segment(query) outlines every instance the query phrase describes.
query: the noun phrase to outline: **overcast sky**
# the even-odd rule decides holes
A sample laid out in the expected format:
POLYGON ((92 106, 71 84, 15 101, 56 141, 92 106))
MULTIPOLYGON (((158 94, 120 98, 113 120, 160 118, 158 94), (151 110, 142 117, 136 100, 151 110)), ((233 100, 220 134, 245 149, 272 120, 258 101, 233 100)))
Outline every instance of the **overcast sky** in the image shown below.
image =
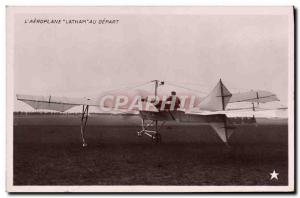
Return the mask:
MULTIPOLYGON (((70 15, 33 15, 27 14, 19 15, 15 18, 14 83, 15 93, 43 95, 84 96, 91 93, 98 93, 124 85, 156 79, 187 84, 206 84, 208 89, 213 87, 221 77, 228 89, 234 92, 238 89, 257 89, 268 90, 277 94, 282 104, 287 105, 288 79, 288 17, 283 15, 171 15, 167 13, 160 15, 144 15, 140 14, 120 15, 114 14, 110 15, 92 14, 86 13, 79 15, 74 14, 70 15), (100 19, 105 18, 110 19, 119 19, 118 24, 95 25, 79 24, 68 25, 30 24, 24 24, 24 19, 41 18, 68 18, 76 19, 87 18, 100 19)), ((28 110, 28 105, 16 101, 15 110, 28 110)), ((207 89, 194 86, 192 88, 207 89)))

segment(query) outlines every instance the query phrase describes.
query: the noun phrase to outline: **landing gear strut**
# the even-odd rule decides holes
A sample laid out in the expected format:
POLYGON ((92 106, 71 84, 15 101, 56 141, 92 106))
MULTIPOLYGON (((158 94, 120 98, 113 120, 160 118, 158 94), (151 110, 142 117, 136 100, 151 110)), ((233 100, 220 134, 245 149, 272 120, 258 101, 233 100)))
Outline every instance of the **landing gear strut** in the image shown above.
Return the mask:
POLYGON ((86 147, 87 146, 87 142, 86 144, 84 136, 85 134, 83 133, 85 133, 87 121, 88 119, 88 113, 89 105, 83 105, 81 120, 81 136, 83 144, 83 147, 86 147))
POLYGON ((165 120, 159 127, 158 125, 158 121, 156 120, 150 120, 150 123, 148 120, 148 124, 146 120, 142 119, 142 130, 137 132, 138 136, 140 137, 145 134, 151 138, 152 142, 157 143, 161 143, 162 139, 160 132, 159 134, 159 129, 165 124, 165 120), (154 126, 154 122, 155 124, 155 130, 148 130, 148 128, 154 126))

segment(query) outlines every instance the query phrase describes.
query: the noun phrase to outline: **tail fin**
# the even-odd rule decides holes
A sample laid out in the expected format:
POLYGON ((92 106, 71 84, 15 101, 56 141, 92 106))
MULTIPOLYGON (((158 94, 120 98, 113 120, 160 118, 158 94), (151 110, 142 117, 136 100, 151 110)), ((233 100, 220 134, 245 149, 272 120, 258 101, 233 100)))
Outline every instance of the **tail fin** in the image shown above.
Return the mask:
POLYGON ((210 123, 211 126, 222 141, 227 144, 230 137, 233 133, 235 128, 234 126, 227 126, 225 122, 224 123, 220 122, 221 123, 210 123))
POLYGON ((201 101, 199 106, 200 110, 218 111, 225 110, 226 106, 228 103, 232 95, 229 91, 224 85, 221 80, 218 83, 206 98, 202 101, 201 101))

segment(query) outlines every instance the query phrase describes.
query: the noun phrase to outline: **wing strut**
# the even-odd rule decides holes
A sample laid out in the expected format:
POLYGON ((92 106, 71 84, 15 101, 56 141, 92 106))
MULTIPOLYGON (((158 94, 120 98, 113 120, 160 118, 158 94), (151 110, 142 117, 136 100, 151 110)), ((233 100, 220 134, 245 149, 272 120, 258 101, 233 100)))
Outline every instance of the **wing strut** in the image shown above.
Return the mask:
POLYGON ((81 120, 81 136, 83 144, 83 147, 86 147, 87 145, 87 143, 85 141, 84 135, 86 128, 88 117, 88 113, 89 105, 83 105, 81 120))

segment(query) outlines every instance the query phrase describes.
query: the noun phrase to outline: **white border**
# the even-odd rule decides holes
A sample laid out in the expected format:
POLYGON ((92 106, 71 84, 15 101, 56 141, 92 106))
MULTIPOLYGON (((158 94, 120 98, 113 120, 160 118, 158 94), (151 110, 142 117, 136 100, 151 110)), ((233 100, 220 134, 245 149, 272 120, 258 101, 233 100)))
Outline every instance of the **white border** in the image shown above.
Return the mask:
MULTIPOLYGON (((12 180, 13 173, 12 166, 12 150, 13 112, 13 88, 13 73, 12 69, 13 61, 13 33, 13 23, 8 23, 7 26, 7 53, 7 88, 6 93, 7 121, 6 125, 7 133, 7 182, 6 189, 10 192, 55 192, 109 192, 263 192, 270 191, 274 192, 293 191, 294 187, 294 133, 290 132, 294 130, 294 107, 293 103, 294 93, 294 56, 293 52, 294 48, 293 23, 293 15, 290 14, 291 29, 290 33, 289 48, 290 52, 289 55, 290 59, 289 66, 289 186, 12 186, 12 180)), ((76 7, 71 10, 77 13, 81 12, 85 12, 88 8, 90 13, 102 8, 101 12, 116 12, 119 14, 125 14, 136 13, 136 11, 142 12, 144 14, 164 14, 166 8, 158 8, 154 11, 148 12, 147 8, 128 7, 126 10, 119 7, 94 8, 82 7, 76 7)), ((197 14, 201 9, 201 14, 211 14, 214 12, 218 12, 213 14, 233 14, 232 11, 226 10, 225 11, 220 7, 214 7, 213 10, 208 7, 195 8, 193 7, 172 7, 172 9, 167 11, 170 14, 182 14, 183 11, 187 11, 190 13, 197 14)), ((286 10, 293 8, 281 7, 272 7, 272 13, 270 12, 269 7, 253 7, 249 13, 248 8, 238 7, 233 8, 238 9, 234 14, 286 14, 286 10)), ((64 12, 64 10, 70 10, 63 7, 55 7, 55 11, 52 7, 43 9, 42 13, 64 12)), ((12 11, 8 12, 8 17, 12 22, 14 14, 21 12, 24 13, 24 11, 21 7, 17 7, 12 11)), ((36 7, 30 9, 30 13, 32 13, 32 9, 37 12, 40 12, 40 8, 36 7)))

